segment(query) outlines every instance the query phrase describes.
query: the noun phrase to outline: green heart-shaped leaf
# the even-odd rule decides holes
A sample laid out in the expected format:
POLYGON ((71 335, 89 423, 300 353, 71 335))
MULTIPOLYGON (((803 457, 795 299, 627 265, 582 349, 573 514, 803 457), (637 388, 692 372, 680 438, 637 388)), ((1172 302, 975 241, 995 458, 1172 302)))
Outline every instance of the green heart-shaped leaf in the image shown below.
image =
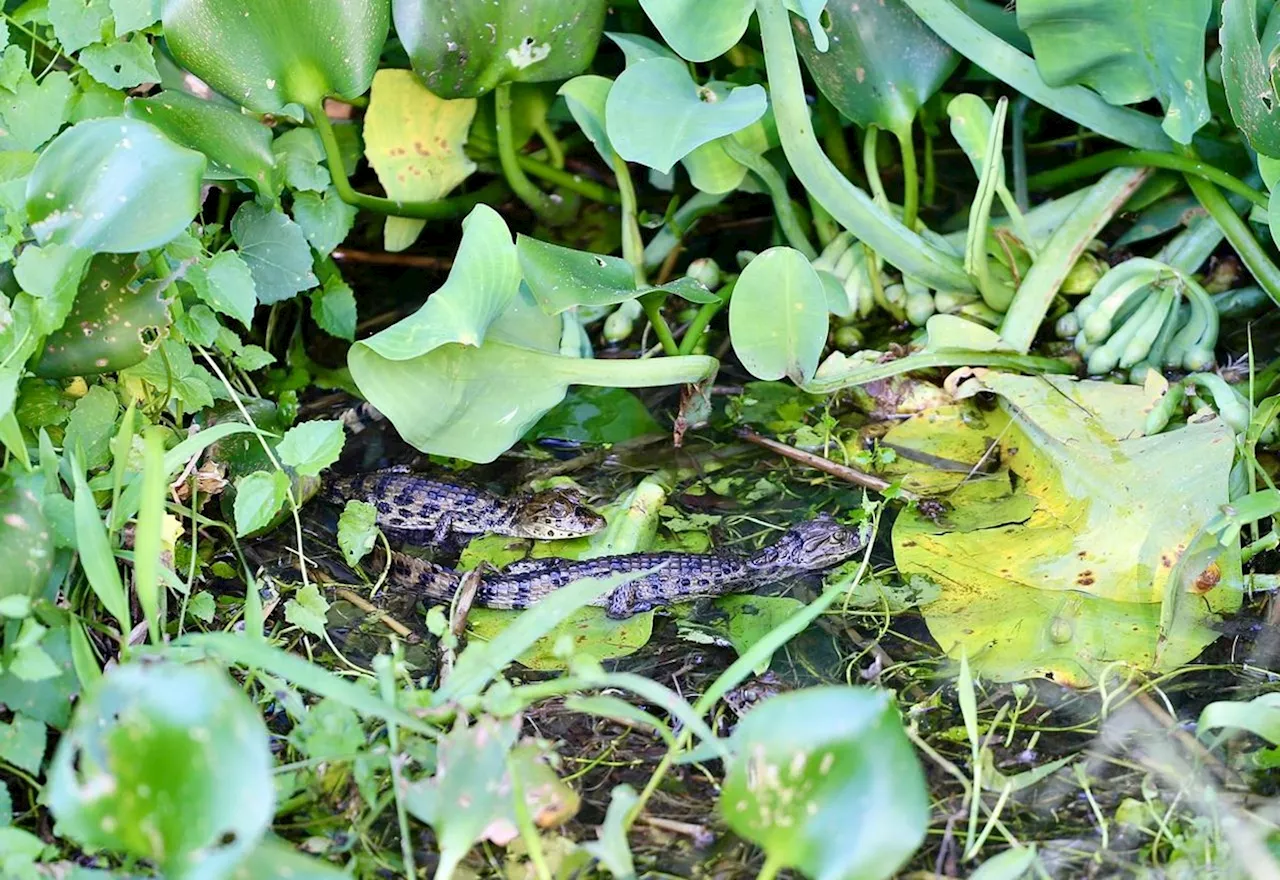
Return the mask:
POLYGON ((684 65, 668 58, 653 58, 630 66, 615 81, 606 99, 606 127, 613 149, 626 160, 639 162, 667 174, 675 163, 700 145, 748 126, 763 116, 768 104, 764 89, 759 84, 734 89, 723 83, 711 83, 701 86, 694 82, 684 65))
POLYGON ((709 61, 725 53, 742 38, 755 5, 749 0, 641 0, 642 7, 666 42, 683 58, 697 62, 709 61))
POLYGON ((758 255, 743 271, 735 287, 729 308, 730 333, 734 350, 745 368, 759 379, 773 380, 788 376, 798 385, 808 381, 815 373, 828 330, 827 299, 822 281, 807 259, 795 249, 775 246, 758 255))

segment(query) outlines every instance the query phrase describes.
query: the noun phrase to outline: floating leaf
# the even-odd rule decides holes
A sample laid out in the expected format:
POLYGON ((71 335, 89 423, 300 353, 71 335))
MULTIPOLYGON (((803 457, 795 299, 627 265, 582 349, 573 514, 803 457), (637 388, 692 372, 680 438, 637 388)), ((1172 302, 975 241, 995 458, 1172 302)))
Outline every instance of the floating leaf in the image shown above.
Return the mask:
POLYGON ((203 153, 209 160, 204 176, 211 179, 245 179, 261 195, 274 199, 280 193, 281 185, 272 148, 272 130, 251 116, 224 105, 200 99, 181 91, 168 90, 150 97, 129 99, 125 106, 125 116, 150 122, 178 144, 203 153))
POLYGON ((742 272, 729 305, 730 334, 734 350, 745 368, 758 378, 772 380, 788 377, 798 384, 806 383, 815 373, 828 330, 826 298, 822 282, 808 260, 799 252, 787 247, 774 247, 758 255, 742 272))
POLYGON ((1210 119, 1205 77, 1205 32, 1213 6, 1212 0, 1133 0, 1121 3, 1098 3, 1093 0, 1019 0, 1016 9, 1019 28, 1030 38, 1037 68, 1047 85, 1058 87, 1075 84, 1089 85, 1113 105, 1133 104, 1155 97, 1166 110, 1162 129, 1178 143, 1189 144, 1196 131, 1210 119))
POLYGON ((604 0, 494 0, 486 4, 457 3, 450 0, 393 0, 395 29, 410 57, 413 69, 432 92, 444 98, 477 98, 502 83, 564 80, 581 73, 592 61, 601 36, 607 4, 604 0))
POLYGON ((728 825, 738 834, 762 847, 771 861, 800 870, 808 877, 877 879, 892 877, 923 842, 930 820, 929 796, 924 774, 888 692, 866 688, 827 686, 775 695, 744 715, 729 742, 735 758, 728 765, 718 805, 728 825), (860 821, 850 824, 849 816, 858 816, 860 821))
POLYGON ((33 233, 40 244, 54 243, 99 253, 136 253, 163 245, 183 231, 199 210, 201 181, 205 166, 204 155, 176 145, 148 122, 115 118, 84 121, 62 132, 42 153, 27 182, 27 207, 33 233))
POLYGON ((613 149, 625 159, 641 163, 664 173, 669 172, 674 164, 698 146, 743 128, 760 119, 767 109, 767 98, 763 87, 756 85, 734 88, 725 83, 711 83, 701 86, 694 82, 685 66, 671 59, 655 58, 628 67, 615 81, 606 99, 606 126, 613 149))
POLYGON ((563 400, 543 416, 527 435, 527 439, 553 438, 584 443, 603 444, 618 443, 649 434, 660 433, 663 429, 636 395, 623 389, 603 387, 572 388, 563 400))
POLYGON ((352 500, 346 503, 339 518, 337 537, 339 545, 348 564, 354 566, 372 550, 378 533, 376 521, 377 510, 374 505, 364 501, 352 500))
POLYGON ((318 108, 323 97, 334 96, 349 100, 366 93, 372 80, 390 27, 389 0, 365 0, 355 3, 338 0, 264 0, 247 6, 218 0, 171 0, 163 5, 163 24, 166 43, 177 62, 236 103, 260 113, 277 112, 293 101, 309 109, 318 108))
MULTIPOLYGON (((476 106, 474 98, 449 100, 437 97, 410 71, 385 69, 375 75, 363 129, 366 155, 389 198, 401 201, 434 201, 445 197, 473 172, 476 166, 463 151, 476 106)), ((423 219, 388 217, 384 233, 386 250, 402 251, 413 243, 426 223, 423 219)))
POLYGON ((642 7, 665 41, 681 56, 689 61, 702 62, 709 61, 729 51, 743 36, 755 5, 749 0, 718 0, 714 3, 703 0, 641 0, 642 7))
POLYGON ((46 794, 60 833, 84 845, 155 862, 167 876, 222 876, 261 840, 274 812, 274 790, 268 733, 254 704, 222 671, 203 665, 182 666, 172 663, 131 663, 108 670, 97 688, 77 707, 74 723, 60 742, 52 763, 46 794))
MULTIPOLYGON (((924 451, 935 460, 978 462, 982 457, 1001 462, 1002 469, 986 477, 922 470, 950 500, 949 512, 935 521, 908 510, 894 523, 894 558, 903 576, 922 575, 944 586, 939 598, 922 609, 933 637, 952 655, 965 650, 975 670, 998 681, 1049 675, 1063 683, 1085 685, 1115 660, 1146 669, 1167 670, 1190 660, 1219 635, 1210 626, 1216 615, 1239 607, 1241 579, 1238 550, 1229 550, 1215 562, 1196 537, 1225 501, 1235 442, 1231 430, 1215 418, 1150 437, 1141 436, 1142 421, 1153 400, 1142 388, 1047 377, 1023 377, 989 372, 961 387, 963 395, 989 390, 999 395, 1001 409, 983 414, 965 407, 941 407, 896 426, 884 439, 898 447, 924 451), (989 438, 998 438, 999 455, 986 454, 989 438)), ((911 488, 921 468, 902 456, 884 474, 911 488)))

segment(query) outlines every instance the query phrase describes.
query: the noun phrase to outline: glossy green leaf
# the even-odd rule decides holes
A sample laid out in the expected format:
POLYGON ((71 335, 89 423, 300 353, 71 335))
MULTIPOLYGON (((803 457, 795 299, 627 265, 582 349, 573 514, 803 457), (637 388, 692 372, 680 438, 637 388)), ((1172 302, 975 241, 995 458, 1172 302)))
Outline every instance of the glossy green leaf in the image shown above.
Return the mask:
POLYGON ((279 193, 282 185, 272 149, 272 130, 251 116, 221 104, 203 100, 178 90, 169 90, 147 98, 131 98, 125 105, 125 115, 150 122, 176 143, 205 154, 208 160, 205 176, 210 179, 244 179, 261 195, 274 199, 279 193))
POLYGON ((1257 34, 1257 0, 1223 0, 1221 14, 1222 80, 1232 118, 1254 149, 1264 156, 1280 158, 1280 90, 1276 86, 1257 34))
POLYGON ((237 536, 252 534, 268 526, 284 505, 289 487, 289 477, 279 470, 264 470, 254 472, 237 480, 235 486, 234 515, 237 536))
POLYGON ((129 605, 109 539, 91 490, 76 464, 75 471, 74 515, 77 548, 85 575, 92 590, 102 604, 115 619, 121 632, 128 632, 130 625, 129 605))
POLYGON ((32 328, 39 333, 50 333, 62 327, 72 307, 82 279, 92 256, 88 251, 68 245, 51 244, 41 247, 28 244, 21 252, 13 269, 14 277, 24 292, 34 298, 36 306, 32 314, 32 328))
POLYGON ((900 0, 877 0, 867 3, 827 3, 824 19, 830 44, 824 52, 812 40, 812 25, 795 16, 791 19, 800 55, 819 89, 843 115, 863 127, 871 125, 899 133, 908 131, 920 107, 938 90, 960 63, 961 57, 945 43, 900 0))
POLYGON ((888 691, 867 688, 824 686, 772 696, 744 716, 729 741, 735 757, 728 765, 719 803, 722 815, 733 831, 762 847, 770 860, 814 878, 857 878, 869 880, 892 877, 924 840, 930 818, 929 794, 922 769, 888 691))
POLYGON ((636 395, 622 389, 590 386, 572 389, 563 400, 543 416, 527 435, 528 439, 550 438, 596 444, 617 443, 664 430, 636 395))
POLYGON ((742 271, 729 306, 729 328, 734 350, 744 367, 757 378, 772 380, 788 377, 800 385, 814 376, 828 330, 828 316, 823 283, 807 259, 796 250, 785 247, 775 247, 761 253, 742 271))
POLYGON ((396 31, 411 59, 413 68, 432 92, 444 98, 475 98, 507 82, 542 82, 566 79, 581 73, 591 63, 602 33, 606 6, 605 0, 495 0, 482 4, 452 2, 448 0, 392 0, 396 31))
POLYGON ((1157 98, 1166 111, 1162 128, 1174 140, 1185 145, 1210 118, 1205 79, 1205 31, 1213 5, 1212 0, 1134 0, 1118 3, 1099 3, 1092 0, 1020 0, 1016 8, 1018 24, 1031 40, 1037 68, 1047 84, 1056 87, 1079 84, 1093 88, 1111 104, 1124 105, 1157 98))
POLYGON ((47 337, 39 359, 31 368, 37 375, 54 378, 118 371, 142 362, 170 323, 169 305, 161 284, 134 285, 133 280, 137 273, 134 254, 98 254, 92 260, 80 283, 78 294, 63 326, 47 337))
POLYGON ((290 189, 299 192, 323 192, 330 184, 332 179, 325 163, 326 158, 322 141, 314 128, 291 128, 278 135, 270 146, 278 166, 283 169, 285 182, 290 189))
POLYGON ((314 287, 319 283, 312 271, 312 257, 302 229, 282 211, 265 209, 255 203, 245 202, 232 218, 230 228, 232 236, 239 247, 239 256, 250 269, 259 302, 269 305, 288 299, 298 292, 314 287))
POLYGON ((606 126, 611 146, 624 159, 641 163, 664 173, 669 172, 674 164, 698 146, 741 129, 760 119, 767 109, 768 101, 763 87, 756 85, 734 88, 725 83, 714 82, 699 86, 690 76, 685 66, 671 59, 655 58, 628 67, 615 81, 606 99, 606 126))
POLYGON ((203 155, 173 143, 151 124, 136 120, 116 118, 84 121, 62 132, 42 153, 27 181, 27 210, 33 233, 41 244, 63 244, 98 253, 135 253, 163 245, 184 230, 200 207, 200 186, 206 162, 203 155))
POLYGON ((752 0, 718 0, 714 3, 703 0, 641 0, 642 7, 665 41, 683 58, 697 62, 709 61, 725 53, 742 38, 754 8, 752 0))
POLYGON ((1280 744, 1280 694, 1266 693, 1247 701, 1215 701, 1202 708, 1197 724, 1197 735, 1205 739, 1211 729, 1223 728, 1248 731, 1266 740, 1273 745, 1280 744))
POLYGON ((0 585, 0 599, 18 596, 33 600, 44 590, 53 562, 53 541, 49 524, 44 515, 39 497, 28 480, 19 480, 0 474, 0 522, 4 523, 4 528, 0 530, 0 557, 6 561, 6 573, 0 585))
POLYGON ((343 425, 340 421, 314 420, 294 426, 287 431, 278 446, 278 452, 284 464, 293 468, 301 475, 315 476, 335 462, 340 456, 345 440, 343 425))
POLYGON ((618 303, 638 296, 633 266, 622 258, 577 250, 541 241, 519 233, 516 238, 516 249, 520 267, 525 281, 541 308, 549 314, 557 314, 576 305, 600 306, 618 303))
POLYGON ((273 814, 275 798, 268 733, 254 704, 224 672, 205 665, 182 666, 172 663, 133 663, 114 668, 78 707, 73 724, 60 743, 51 766, 47 797, 60 832, 83 845, 157 863, 166 876, 211 878, 223 876, 261 840, 273 814))
POLYGON ((284 615, 287 623, 297 626, 305 632, 319 638, 324 638, 329 604, 315 584, 310 583, 298 590, 293 598, 286 601, 284 615))
POLYGON ((64 438, 64 450, 76 454, 84 468, 92 469, 108 464, 110 453, 109 443, 112 431, 119 415, 119 402, 113 392, 103 385, 94 385, 77 401, 68 421, 64 438))
MULTIPOLYGON (((477 168, 463 150, 476 108, 475 99, 443 99, 430 92, 410 70, 380 70, 375 76, 363 128, 365 154, 389 198, 404 201, 433 201, 444 198, 477 168)), ((384 233, 386 250, 401 251, 413 244, 426 221, 409 218, 387 217, 384 233)))
POLYGON ((232 100, 253 111, 265 113, 278 111, 291 101, 315 109, 326 96, 354 99, 367 91, 372 81, 390 27, 389 0, 259 0, 249 6, 217 0, 164 0, 162 19, 167 46, 177 62, 232 100))
POLYGON ((658 42, 640 34, 606 32, 605 35, 623 51, 627 65, 654 58, 668 58, 673 60, 680 61, 680 55, 658 42))
POLYGON ((159 20, 159 5, 153 0, 108 0, 115 23, 115 33, 117 37, 123 36, 133 31, 144 29, 159 20))

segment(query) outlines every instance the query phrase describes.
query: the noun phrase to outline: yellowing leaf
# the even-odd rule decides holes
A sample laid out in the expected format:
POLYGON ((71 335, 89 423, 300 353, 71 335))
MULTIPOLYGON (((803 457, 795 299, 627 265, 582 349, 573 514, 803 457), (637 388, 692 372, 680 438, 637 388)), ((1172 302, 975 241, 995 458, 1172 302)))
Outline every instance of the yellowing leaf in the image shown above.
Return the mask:
MULTIPOLYGON (((475 170, 475 166, 462 151, 476 108, 475 99, 445 100, 433 94, 408 70, 383 69, 374 76, 364 130, 365 152, 389 198, 406 201, 431 201, 443 198, 475 170)), ((387 220, 384 235, 387 251, 402 251, 414 242, 424 225, 422 220, 392 217, 387 220)))
POLYGON ((975 671, 999 681, 1046 675, 1075 686, 1093 682, 1107 664, 1117 661, 1144 669, 1163 670, 1188 662, 1218 635, 1210 626, 1218 614, 1239 608, 1242 582, 1238 547, 1227 548, 1216 561, 1203 527, 1228 500, 1228 479, 1234 452, 1234 434, 1217 418, 1195 419, 1183 428, 1150 437, 1141 436, 1140 425, 1152 400, 1143 388, 1049 377, 1021 377, 985 371, 959 388, 960 396, 985 391, 997 393, 1002 407, 992 412, 949 406, 925 413, 886 434, 883 442, 900 451, 897 468, 913 460, 931 465, 934 480, 904 479, 904 485, 930 485, 947 503, 939 514, 908 510, 894 523, 894 559, 903 575, 922 575, 942 585, 941 597, 921 608, 931 632, 942 648, 955 657, 965 650, 975 671), (1001 464, 987 473, 983 461, 1001 464))

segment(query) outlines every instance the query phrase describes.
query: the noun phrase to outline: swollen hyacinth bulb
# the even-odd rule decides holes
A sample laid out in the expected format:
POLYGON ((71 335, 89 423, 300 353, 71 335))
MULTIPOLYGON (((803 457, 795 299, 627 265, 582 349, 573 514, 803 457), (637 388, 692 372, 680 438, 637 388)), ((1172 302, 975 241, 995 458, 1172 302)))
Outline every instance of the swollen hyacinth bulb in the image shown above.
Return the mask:
POLYGON ((700 283, 710 291, 714 291, 720 286, 722 279, 720 268, 715 260, 708 257, 694 259, 689 265, 686 271, 686 276, 700 283))

